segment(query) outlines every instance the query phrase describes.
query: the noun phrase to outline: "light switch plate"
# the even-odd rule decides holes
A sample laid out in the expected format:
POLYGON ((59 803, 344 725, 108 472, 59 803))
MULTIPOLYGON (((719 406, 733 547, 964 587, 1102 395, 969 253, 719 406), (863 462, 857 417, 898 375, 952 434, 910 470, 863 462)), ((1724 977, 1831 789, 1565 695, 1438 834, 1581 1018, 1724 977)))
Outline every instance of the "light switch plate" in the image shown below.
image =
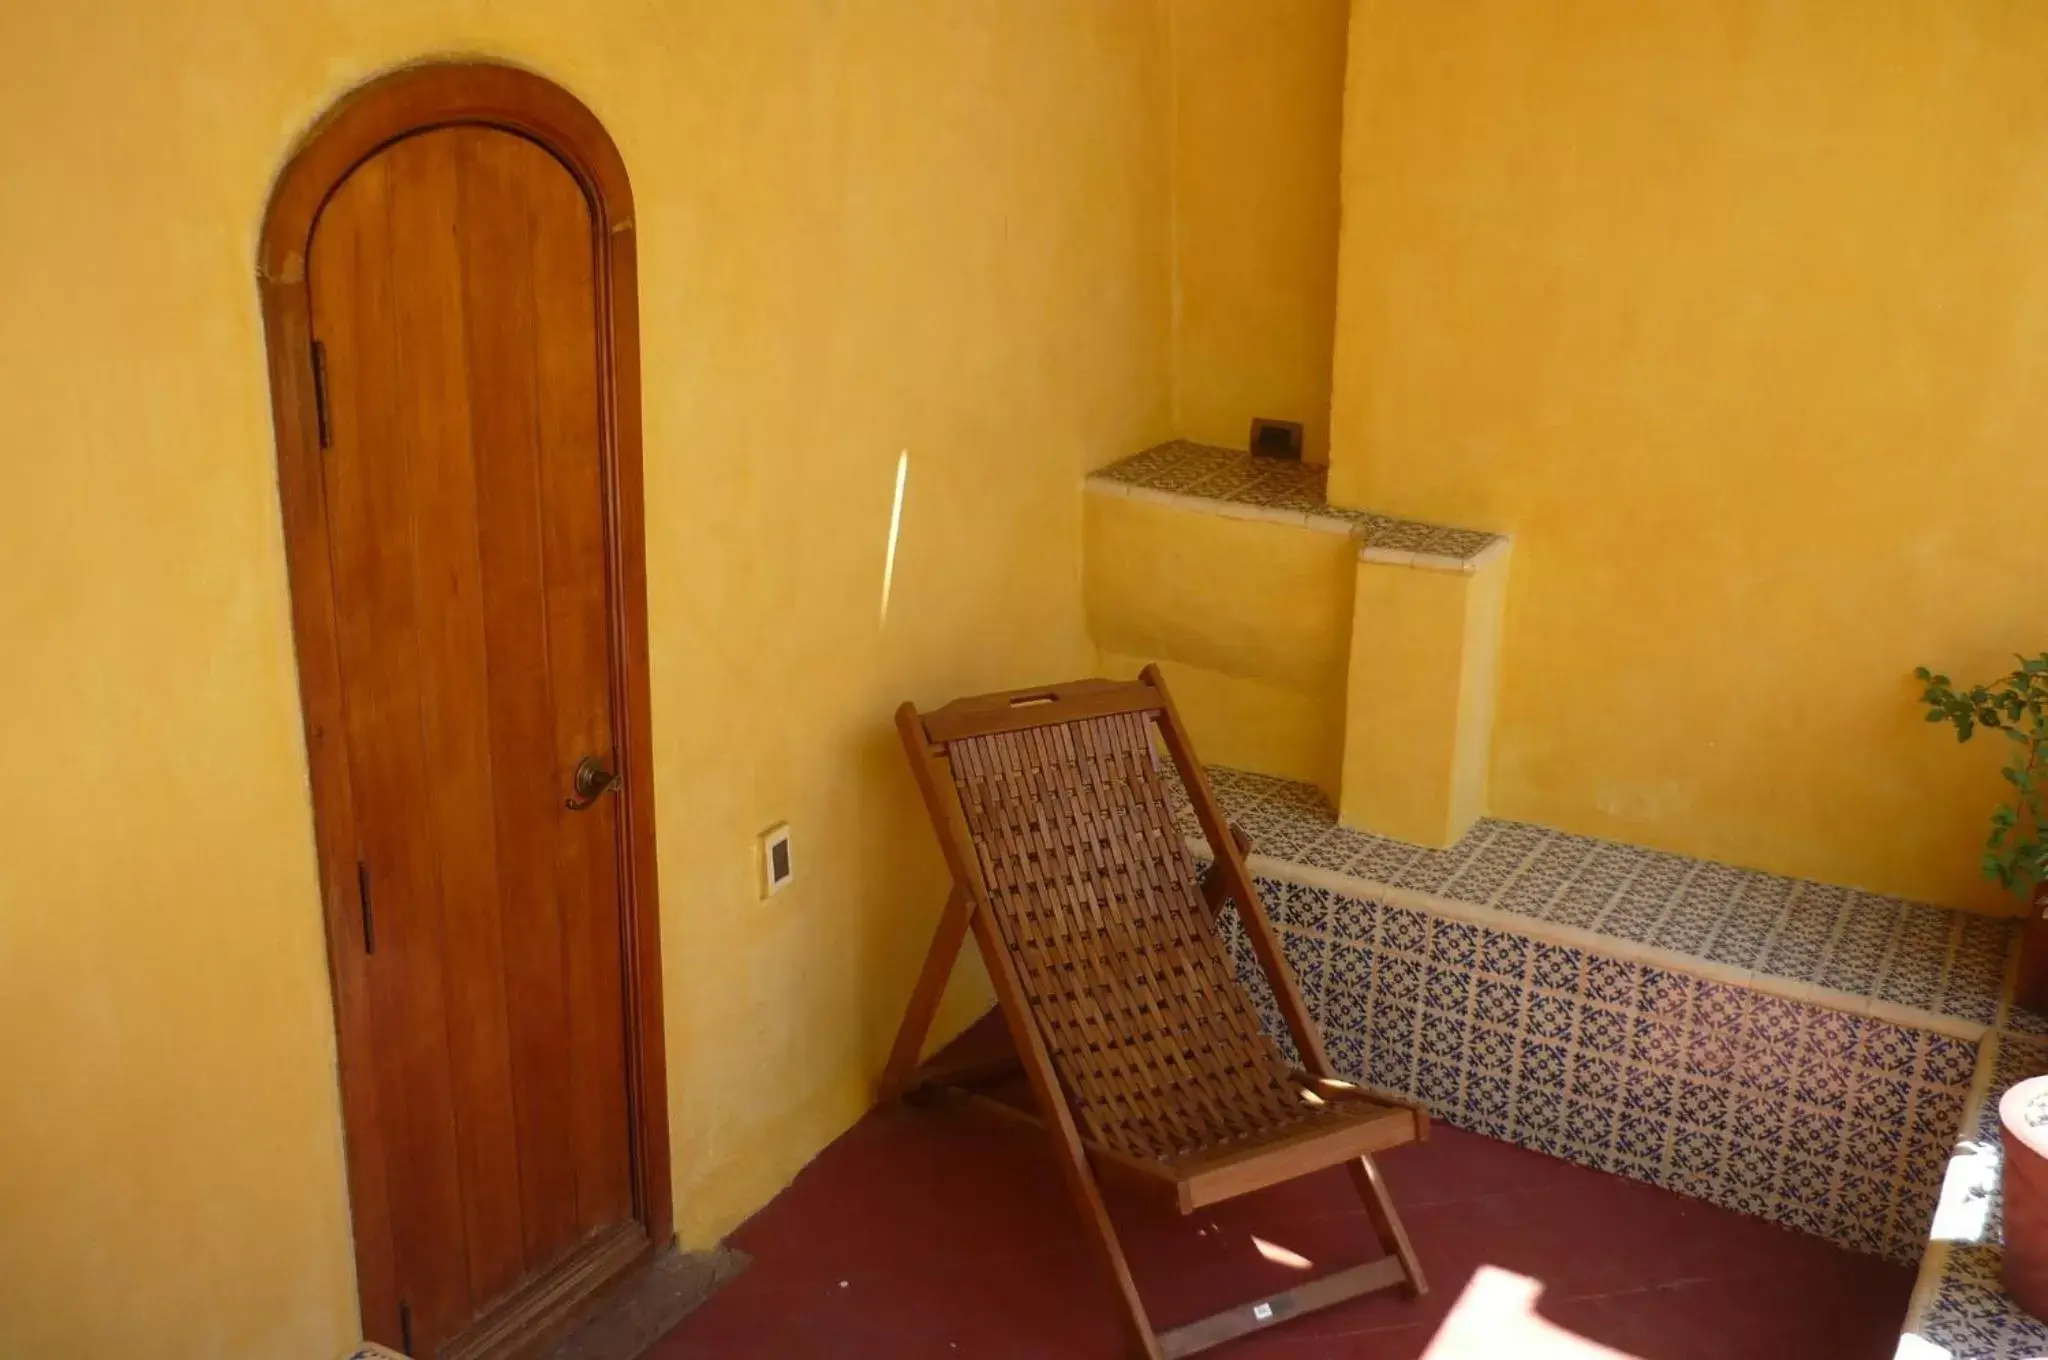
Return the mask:
POLYGON ((790 826, 786 823, 780 823, 768 829, 761 836, 762 890, 763 898, 776 894, 793 878, 793 863, 790 826))

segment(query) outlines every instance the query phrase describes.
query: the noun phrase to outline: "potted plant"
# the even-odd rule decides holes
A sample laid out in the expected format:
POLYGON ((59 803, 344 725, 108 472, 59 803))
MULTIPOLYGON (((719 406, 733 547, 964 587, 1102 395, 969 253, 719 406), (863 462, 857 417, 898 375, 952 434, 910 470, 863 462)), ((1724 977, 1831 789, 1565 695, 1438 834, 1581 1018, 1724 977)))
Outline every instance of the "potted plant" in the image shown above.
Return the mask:
POLYGON ((1995 809, 1981 862, 1983 874, 2030 901, 2017 998, 2032 1009, 2048 1009, 2048 868, 2048 735, 2048 653, 2032 658, 2018 657, 2019 669, 1989 684, 1958 691, 1949 677, 1921 667, 1914 674, 1925 686, 1922 695, 1928 723, 1950 723, 1960 742, 1968 742, 1978 730, 1994 730, 2013 744, 2002 775, 2015 791, 1995 809))

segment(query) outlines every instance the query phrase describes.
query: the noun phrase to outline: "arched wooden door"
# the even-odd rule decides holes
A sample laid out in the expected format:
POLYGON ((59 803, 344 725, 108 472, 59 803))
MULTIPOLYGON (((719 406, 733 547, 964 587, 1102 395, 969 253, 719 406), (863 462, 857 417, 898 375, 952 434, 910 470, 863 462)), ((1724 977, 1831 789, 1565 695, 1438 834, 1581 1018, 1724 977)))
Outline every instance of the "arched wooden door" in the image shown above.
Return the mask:
POLYGON ((539 77, 507 68, 464 64, 402 71, 346 100, 286 169, 265 228, 263 276, 296 628, 335 989, 352 1196, 366 1332, 423 1359, 493 1355, 532 1338, 669 1236, 649 779, 630 202, 617 152, 584 107, 539 77))

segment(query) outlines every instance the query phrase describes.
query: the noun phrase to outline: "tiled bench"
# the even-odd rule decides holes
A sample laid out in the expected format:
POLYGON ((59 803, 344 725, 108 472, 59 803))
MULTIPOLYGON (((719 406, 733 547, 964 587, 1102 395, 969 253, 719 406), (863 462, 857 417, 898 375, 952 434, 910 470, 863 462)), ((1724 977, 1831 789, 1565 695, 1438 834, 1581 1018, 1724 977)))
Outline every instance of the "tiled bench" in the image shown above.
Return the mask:
MULTIPOLYGON (((1949 1152, 1979 1071, 1980 1044, 2000 1019, 2016 937, 2013 923, 1488 819, 1448 851, 1429 851, 1339 828, 1314 787, 1214 769, 1219 800, 1255 842, 1251 867, 1333 1059, 1346 1074, 1423 1101, 1449 1123, 1696 1196, 1898 1260, 1920 1259, 1949 1152)), ((1231 917, 1225 930, 1275 1033, 1280 1026, 1231 917)))

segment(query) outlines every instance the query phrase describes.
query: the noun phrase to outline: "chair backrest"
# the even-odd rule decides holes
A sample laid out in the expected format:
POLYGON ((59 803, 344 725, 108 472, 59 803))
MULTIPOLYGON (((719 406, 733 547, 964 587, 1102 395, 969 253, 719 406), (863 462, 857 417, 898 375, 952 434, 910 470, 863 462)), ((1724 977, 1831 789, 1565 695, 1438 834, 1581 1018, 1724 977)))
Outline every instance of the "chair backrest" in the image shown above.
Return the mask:
POLYGON ((1129 1155, 1164 1158, 1221 1145, 1310 1116, 1226 956, 1156 768, 1149 714, 1118 712, 1048 725, 953 738, 944 744, 956 790, 993 915, 1068 1097, 1092 1137, 1129 1155))

